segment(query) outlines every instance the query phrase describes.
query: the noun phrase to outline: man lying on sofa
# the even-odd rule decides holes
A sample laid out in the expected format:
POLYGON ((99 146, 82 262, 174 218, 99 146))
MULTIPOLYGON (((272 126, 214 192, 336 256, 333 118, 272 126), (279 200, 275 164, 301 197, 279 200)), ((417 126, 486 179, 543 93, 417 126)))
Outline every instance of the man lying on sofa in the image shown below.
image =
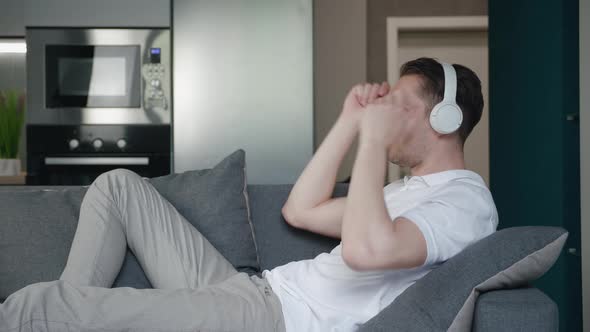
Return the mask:
POLYGON ((348 94, 340 117, 299 178, 283 208, 285 220, 295 227, 342 239, 341 244, 328 253, 321 254, 314 259, 294 262, 264 272, 262 278, 240 273, 146 181, 130 171, 118 170, 103 174, 90 186, 82 203, 78 225, 66 266, 59 280, 31 285, 11 295, 0 307, 0 331, 39 330, 74 331, 352 331, 388 305, 410 285, 467 246, 495 231, 498 219, 491 195, 480 175, 465 169, 463 144, 482 115, 483 101, 479 79, 472 71, 461 65, 446 65, 427 57, 405 63, 401 70, 401 78, 391 89, 387 83, 357 85, 348 94), (109 288, 119 272, 127 245, 131 248, 155 289, 109 288), (358 134, 359 146, 347 197, 331 198, 338 167, 358 134), (410 168, 411 176, 382 187, 388 161, 410 168))

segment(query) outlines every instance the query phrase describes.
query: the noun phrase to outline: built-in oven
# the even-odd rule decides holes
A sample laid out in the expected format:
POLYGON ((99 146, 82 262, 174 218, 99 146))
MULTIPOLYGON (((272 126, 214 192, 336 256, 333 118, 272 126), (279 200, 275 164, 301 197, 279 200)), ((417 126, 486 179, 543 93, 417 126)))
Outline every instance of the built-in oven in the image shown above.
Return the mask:
POLYGON ((97 29, 75 28, 28 28, 26 32, 27 52, 27 184, 70 185, 89 184, 100 174, 113 168, 126 168, 148 177, 168 174, 171 169, 172 140, 171 127, 172 111, 171 102, 171 59, 170 34, 168 29, 97 29))
POLYGON ((26 184, 37 185, 88 185, 101 174, 107 171, 118 168, 125 168, 133 171, 145 177, 155 177, 170 173, 170 139, 171 135, 169 126, 122 125, 38 125, 27 132, 27 138, 29 150, 27 164, 29 171, 26 184))

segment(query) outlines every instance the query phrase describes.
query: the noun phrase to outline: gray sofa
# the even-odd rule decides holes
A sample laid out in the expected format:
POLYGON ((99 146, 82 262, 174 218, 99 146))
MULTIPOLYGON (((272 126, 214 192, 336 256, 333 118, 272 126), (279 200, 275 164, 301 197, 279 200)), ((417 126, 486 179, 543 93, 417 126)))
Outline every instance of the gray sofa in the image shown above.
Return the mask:
MULTIPOLYGON (((78 206, 85 189, 80 187, 64 188, 59 199, 43 201, 46 206, 31 206, 25 201, 9 206, 0 204, 0 283, 13 284, 20 287, 35 282, 57 279, 64 265, 75 227, 78 206), (67 218, 52 219, 33 225, 18 224, 10 215, 38 213, 39 209, 45 209, 50 215, 56 204, 68 204, 73 207, 63 210, 67 218), (7 259, 19 260, 21 266, 9 265, 7 259), (28 236, 29 241, 22 244, 21 236, 28 236)), ((454 298, 465 297, 472 292, 472 285, 463 290, 461 285, 473 270, 480 269, 479 265, 466 264, 464 260, 472 260, 467 253, 461 257, 453 258, 409 288, 391 305, 361 327, 361 331, 446 331, 466 299, 461 299, 457 302, 454 298)), ((247 190, 250 211, 261 270, 268 269, 291 261, 312 258, 319 253, 331 250, 338 241, 295 229, 285 223, 280 212, 292 185, 249 185, 247 190)), ((512 289, 500 289, 481 293, 475 304, 470 328, 474 331, 558 331, 558 309, 555 303, 541 291, 525 284, 512 289)), ((129 254, 114 287, 129 286, 139 288, 151 287, 133 256, 129 254)), ((0 187, 0 193, 9 194, 38 190, 38 187, 0 187)), ((338 184, 335 196, 346 195, 346 185, 338 184)), ((35 223, 35 216, 30 214, 31 224, 35 223)))

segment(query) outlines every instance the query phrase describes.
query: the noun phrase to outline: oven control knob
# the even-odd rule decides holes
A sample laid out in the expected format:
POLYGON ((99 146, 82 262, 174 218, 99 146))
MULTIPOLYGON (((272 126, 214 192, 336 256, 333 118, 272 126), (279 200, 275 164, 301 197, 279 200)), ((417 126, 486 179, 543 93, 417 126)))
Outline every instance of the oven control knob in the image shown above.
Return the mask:
POLYGON ((79 141, 76 139, 71 139, 70 141, 69 139, 68 145, 69 143, 69 147, 72 151, 73 150, 79 147, 79 141))
POLYGON ((95 139, 92 143, 93 147, 97 150, 103 147, 103 141, 100 139, 95 139))
POLYGON ((127 143, 125 139, 118 139, 116 143, 118 148, 123 149, 127 146, 127 143))

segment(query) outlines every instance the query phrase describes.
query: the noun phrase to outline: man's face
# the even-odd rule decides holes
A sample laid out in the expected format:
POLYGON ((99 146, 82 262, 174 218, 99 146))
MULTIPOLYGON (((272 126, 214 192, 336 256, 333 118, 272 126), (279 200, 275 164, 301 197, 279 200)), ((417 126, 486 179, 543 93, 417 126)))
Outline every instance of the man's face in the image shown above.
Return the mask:
POLYGON ((392 124, 392 130, 396 131, 396 138, 389 150, 389 160, 397 165, 411 167, 417 164, 422 160, 422 156, 427 152, 429 140, 433 137, 433 132, 429 123, 429 108, 422 95, 422 82, 420 77, 416 75, 407 75, 401 77, 392 88, 388 95, 383 97, 383 102, 392 103, 395 107, 403 109, 396 123, 392 124))

